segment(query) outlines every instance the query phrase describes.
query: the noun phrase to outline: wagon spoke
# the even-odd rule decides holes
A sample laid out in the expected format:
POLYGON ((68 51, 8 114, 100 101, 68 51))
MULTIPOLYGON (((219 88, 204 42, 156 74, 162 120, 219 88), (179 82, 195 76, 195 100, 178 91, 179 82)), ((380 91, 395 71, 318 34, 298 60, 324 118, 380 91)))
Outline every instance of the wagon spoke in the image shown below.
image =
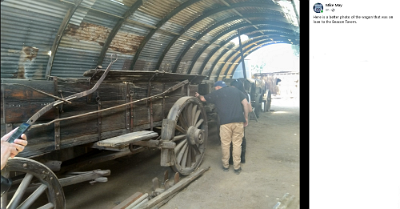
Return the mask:
POLYGON ((195 119, 196 115, 197 105, 194 105, 192 109, 191 110, 191 125, 194 125, 195 123, 195 119))
MULTIPOLYGON (((197 153, 196 149, 193 149, 191 153, 193 155, 191 157, 192 161, 196 162, 196 154, 197 156, 196 151, 197 153)), ((197 154, 202 154, 200 152, 197 154)))
POLYGON ((201 112, 200 110, 197 110, 193 118, 194 118, 192 122, 193 125, 195 125, 199 118, 199 116, 201 112))
POLYGON ((186 134, 182 135, 179 135, 174 137, 171 141, 173 142, 181 140, 186 138, 186 134))
POLYGON ((195 155, 197 151, 198 154, 202 154, 201 153, 197 145, 193 145, 193 147, 191 148, 193 148, 195 152, 194 151, 195 155))
POLYGON ((187 158, 188 154, 188 150, 190 149, 190 146, 186 146, 184 150, 184 156, 183 156, 181 165, 182 167, 186 167, 187 158))
POLYGON ((193 104, 189 104, 187 108, 186 115, 187 113, 188 120, 188 124, 189 122, 188 126, 190 127, 192 124, 192 114, 193 104))
POLYGON ((43 192, 47 189, 47 186, 45 184, 41 184, 39 188, 37 188, 23 203, 16 209, 20 209, 29 208, 34 201, 38 199, 43 192))
POLYGON ((54 208, 54 205, 51 203, 47 203, 47 204, 40 207, 37 209, 50 209, 54 208))
POLYGON ((183 129, 187 130, 188 129, 188 125, 187 127, 188 122, 187 122, 185 117, 181 114, 179 116, 179 120, 183 128, 183 129))
POLYGON ((177 130, 182 133, 185 134, 186 134, 186 130, 181 126, 177 125, 175 126, 176 130, 177 130))
POLYGON ((199 128, 199 127, 203 122, 205 120, 201 119, 196 123, 195 127, 198 128, 199 128))
POLYGON ((191 167, 192 160, 191 157, 192 153, 191 155, 192 151, 192 148, 190 147, 188 147, 188 153, 187 158, 186 167, 191 167))
POLYGON ((185 144, 188 142, 185 140, 182 141, 174 148, 174 152, 177 153, 178 153, 178 152, 184 145, 185 144))
POLYGON ((183 146, 183 147, 179 152, 178 156, 177 157, 177 162, 179 165, 182 160, 183 154, 184 156, 184 151, 185 151, 187 147, 187 143, 186 142, 183 146))
POLYGON ((26 189, 29 185, 33 176, 32 174, 28 173, 27 173, 22 181, 14 195, 9 204, 7 207, 8 208, 16 208, 19 204, 24 193, 25 193, 26 189))

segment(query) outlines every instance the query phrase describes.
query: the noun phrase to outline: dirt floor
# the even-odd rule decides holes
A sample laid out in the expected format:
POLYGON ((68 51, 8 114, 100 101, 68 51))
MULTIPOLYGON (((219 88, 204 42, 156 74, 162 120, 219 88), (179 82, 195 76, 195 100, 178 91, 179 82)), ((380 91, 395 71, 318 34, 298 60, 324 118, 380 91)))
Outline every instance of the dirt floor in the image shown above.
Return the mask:
MULTIPOLYGON (((216 135, 215 126, 210 125, 209 135, 206 153, 201 168, 211 167, 203 175, 182 190, 167 203, 161 207, 162 209, 233 208, 274 208, 286 193, 294 196, 297 201, 299 197, 299 175, 299 135, 299 103, 297 99, 280 99, 274 98, 272 102, 270 112, 262 113, 258 121, 251 120, 246 131, 247 146, 246 163, 242 165, 242 172, 237 176, 231 167, 229 172, 223 172, 221 168, 221 155, 220 144, 216 135)), ((149 150, 139 154, 96 165, 92 169, 111 169, 111 175, 106 183, 97 183, 91 186, 88 182, 69 186, 64 188, 67 201, 67 208, 110 209, 117 205, 136 192, 151 193, 152 180, 155 176, 162 180, 164 171, 169 169, 159 166, 160 154, 158 150, 149 150)))

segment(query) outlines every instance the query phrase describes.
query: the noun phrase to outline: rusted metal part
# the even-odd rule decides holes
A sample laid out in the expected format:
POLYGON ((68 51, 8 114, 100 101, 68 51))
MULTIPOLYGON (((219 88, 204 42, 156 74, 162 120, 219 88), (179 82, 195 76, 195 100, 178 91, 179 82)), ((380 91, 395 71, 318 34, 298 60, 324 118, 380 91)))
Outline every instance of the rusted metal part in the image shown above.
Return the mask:
POLYGON ((41 126, 46 126, 51 124, 57 121, 60 121, 72 119, 86 116, 88 115, 106 111, 118 108, 123 107, 126 105, 128 105, 144 101, 148 101, 150 98, 155 99, 161 99, 163 95, 176 90, 179 88, 180 88, 189 82, 188 80, 185 80, 169 88, 165 91, 159 94, 137 100, 127 103, 104 109, 96 111, 94 111, 86 113, 73 116, 50 121, 50 122, 40 124, 32 125, 31 128, 35 128, 41 126))
POLYGON ((98 140, 101 140, 102 128, 102 115, 100 111, 101 111, 102 103, 101 105, 101 100, 98 90, 97 93, 96 101, 98 105, 98 111, 99 111, 97 116, 98 118, 98 140))
POLYGON ((64 34, 64 31, 72 17, 78 7, 79 7, 83 0, 75 0, 74 3, 74 5, 70 7, 70 8, 67 12, 58 30, 57 35, 53 43, 51 50, 51 55, 47 64, 45 78, 50 76, 55 56, 59 45, 62 38, 64 34))
MULTIPOLYGON (((66 97, 65 100, 70 100, 80 98, 87 95, 92 93, 97 90, 97 89, 104 79, 109 71, 112 64, 117 61, 118 58, 111 62, 110 63, 105 72, 104 72, 102 76, 91 89, 66 97)), ((27 123, 32 125, 37 119, 45 113, 47 112, 55 106, 63 103, 63 101, 56 101, 47 105, 35 113, 27 122, 27 123)), ((57 119, 56 121, 57 121, 61 119, 57 119)), ((33 128, 33 126, 30 127, 33 128)))
MULTIPOLYGON (((60 148, 61 139, 60 132, 60 122, 58 121, 54 123, 54 128, 55 150, 59 150, 60 148)), ((55 111, 57 112, 56 117, 57 120, 59 117, 59 113, 58 106, 55 111)))
POLYGON ((133 101, 134 92, 133 92, 129 94, 130 104, 131 102, 130 107, 130 130, 133 131, 134 129, 134 104, 132 103, 133 101))
MULTIPOLYGON (((163 95, 162 106, 162 117, 164 120, 165 116, 165 95, 163 95)), ((165 91, 165 83, 163 83, 163 91, 165 91)))
MULTIPOLYGON (((153 105, 152 98, 149 98, 148 102, 149 112, 150 129, 152 132, 153 130, 153 105)), ((156 73, 149 79, 148 84, 147 96, 150 97, 152 89, 151 82, 154 77, 157 76, 158 73, 156 73)))
MULTIPOLYGON (((60 148, 61 139, 60 128, 60 122, 55 122, 54 125, 54 132, 55 146, 55 150, 59 150, 60 148)), ((58 81, 57 77, 52 77, 54 84, 54 94, 56 95, 58 92, 58 81)), ((55 109, 55 117, 57 120, 60 116, 60 113, 58 105, 55 109)))
POLYGON ((34 88, 23 84, 13 83, 3 83, 0 85, 17 85, 26 87, 31 89, 40 93, 56 99, 63 101, 67 103, 71 104, 71 102, 64 99, 51 94, 34 88))
MULTIPOLYGON (((130 121, 131 121, 130 117, 131 113, 130 108, 131 110, 130 106, 126 106, 125 111, 125 121, 126 127, 125 127, 127 131, 128 132, 132 132, 133 130, 132 128, 131 130, 131 125, 130 121)), ((130 102, 130 99, 131 97, 129 93, 129 85, 126 81, 125 84, 125 101, 126 103, 130 102)))
MULTIPOLYGON (((151 97, 150 99, 149 97, 148 104, 149 119, 150 123, 150 130, 153 131, 153 105, 151 97)), ((151 80, 157 75, 157 73, 155 74, 149 79, 148 84, 147 96, 150 97, 152 88, 151 84, 151 80)))

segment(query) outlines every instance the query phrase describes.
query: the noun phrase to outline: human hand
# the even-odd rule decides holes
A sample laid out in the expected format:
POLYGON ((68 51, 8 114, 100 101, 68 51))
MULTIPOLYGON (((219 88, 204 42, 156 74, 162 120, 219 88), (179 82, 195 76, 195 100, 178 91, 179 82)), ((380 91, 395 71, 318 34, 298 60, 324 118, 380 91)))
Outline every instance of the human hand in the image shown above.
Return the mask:
POLYGON ((197 92, 195 92, 195 97, 199 97, 201 95, 197 92))
POLYGON ((248 119, 244 119, 247 121, 243 123, 243 127, 247 127, 248 125, 248 119))
POLYGON ((25 134, 24 133, 21 137, 21 139, 17 139, 12 143, 7 142, 8 138, 17 130, 17 128, 5 135, 1 138, 1 170, 4 167, 9 157, 13 158, 14 157, 20 152, 24 150, 24 149, 27 144, 27 138, 25 134))

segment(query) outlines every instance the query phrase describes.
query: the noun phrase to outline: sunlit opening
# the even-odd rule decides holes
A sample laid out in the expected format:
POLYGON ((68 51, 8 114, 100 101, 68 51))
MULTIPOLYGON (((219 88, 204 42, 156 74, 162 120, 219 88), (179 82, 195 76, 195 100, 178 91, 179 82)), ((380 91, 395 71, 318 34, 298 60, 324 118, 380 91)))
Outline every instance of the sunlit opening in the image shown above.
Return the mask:
MULTIPOLYGON (((249 39, 247 35, 242 35, 240 36, 241 40, 242 43, 249 39)), ((239 45, 239 38, 237 37, 233 39, 229 42, 235 43, 233 44, 238 45, 239 45)))

